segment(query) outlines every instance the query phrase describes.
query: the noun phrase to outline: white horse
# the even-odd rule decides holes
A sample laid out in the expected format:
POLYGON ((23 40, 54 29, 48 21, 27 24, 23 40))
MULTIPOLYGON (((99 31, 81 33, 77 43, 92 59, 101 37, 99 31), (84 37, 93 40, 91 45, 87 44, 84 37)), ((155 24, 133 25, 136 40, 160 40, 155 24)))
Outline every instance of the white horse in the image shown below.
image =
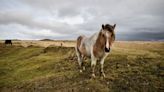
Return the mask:
POLYGON ((98 60, 100 61, 101 69, 100 71, 101 75, 101 76, 105 77, 105 74, 103 68, 104 63, 104 59, 106 58, 110 51, 110 48, 115 39, 115 35, 114 30, 116 26, 116 24, 112 25, 108 24, 104 25, 102 23, 102 26, 101 30, 97 33, 94 34, 90 37, 89 38, 85 36, 79 36, 77 39, 77 43, 75 49, 76 49, 76 53, 78 58, 78 62, 80 67, 80 72, 83 72, 81 71, 86 69, 85 68, 83 61, 83 58, 86 56, 91 58, 92 77, 95 77, 95 67, 98 60))

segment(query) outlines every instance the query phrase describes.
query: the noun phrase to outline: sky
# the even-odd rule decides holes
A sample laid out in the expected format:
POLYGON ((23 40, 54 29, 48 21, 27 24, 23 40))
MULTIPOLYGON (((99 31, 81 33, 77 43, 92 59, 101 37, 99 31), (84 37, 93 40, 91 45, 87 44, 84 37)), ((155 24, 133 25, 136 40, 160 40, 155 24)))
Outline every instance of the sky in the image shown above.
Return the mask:
POLYGON ((47 39, 64 40, 75 40, 80 35, 85 35, 89 37, 96 32, 99 32, 102 24, 109 24, 113 25, 116 24, 116 28, 115 30, 116 36, 116 40, 157 40, 164 41, 164 0, 0 0, 0 40, 9 39, 33 40, 47 39))

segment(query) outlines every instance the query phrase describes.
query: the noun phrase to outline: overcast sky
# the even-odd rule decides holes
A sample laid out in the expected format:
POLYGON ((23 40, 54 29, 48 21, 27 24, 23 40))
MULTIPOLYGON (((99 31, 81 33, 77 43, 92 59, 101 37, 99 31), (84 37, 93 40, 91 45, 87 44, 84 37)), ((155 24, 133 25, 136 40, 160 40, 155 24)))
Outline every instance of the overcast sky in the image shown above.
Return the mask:
POLYGON ((119 40, 164 40, 164 0, 0 0, 0 39, 23 39, 27 40, 32 39, 59 39, 74 40, 81 34, 89 36, 96 32, 97 32, 101 29, 101 25, 108 23, 112 25, 116 22, 116 39, 119 40))

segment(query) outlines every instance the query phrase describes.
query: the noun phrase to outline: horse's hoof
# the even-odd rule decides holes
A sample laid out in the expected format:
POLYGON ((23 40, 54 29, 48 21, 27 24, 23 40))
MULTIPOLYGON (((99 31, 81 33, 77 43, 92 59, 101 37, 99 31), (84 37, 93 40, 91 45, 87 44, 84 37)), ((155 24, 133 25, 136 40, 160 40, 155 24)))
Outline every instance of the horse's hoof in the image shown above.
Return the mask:
POLYGON ((101 73, 101 77, 104 78, 106 77, 105 73, 101 73))
POLYGON ((95 78, 96 77, 95 74, 91 74, 93 75, 90 77, 95 78))
POLYGON ((85 67, 83 67, 83 71, 85 71, 85 67))
POLYGON ((80 70, 80 74, 81 73, 84 71, 80 70))

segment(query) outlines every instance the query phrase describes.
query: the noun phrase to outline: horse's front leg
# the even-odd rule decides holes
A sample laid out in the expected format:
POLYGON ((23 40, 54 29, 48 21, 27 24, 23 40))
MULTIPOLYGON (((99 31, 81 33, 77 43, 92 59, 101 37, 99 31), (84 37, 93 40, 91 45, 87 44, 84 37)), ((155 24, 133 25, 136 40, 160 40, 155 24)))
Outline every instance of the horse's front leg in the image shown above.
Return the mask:
POLYGON ((96 77, 95 74, 95 68, 97 61, 98 60, 94 57, 91 57, 91 65, 92 73, 92 77, 95 78, 96 77))
POLYGON ((103 67, 104 69, 104 59, 101 59, 100 64, 101 66, 100 71, 100 75, 105 78, 105 75, 103 67))

